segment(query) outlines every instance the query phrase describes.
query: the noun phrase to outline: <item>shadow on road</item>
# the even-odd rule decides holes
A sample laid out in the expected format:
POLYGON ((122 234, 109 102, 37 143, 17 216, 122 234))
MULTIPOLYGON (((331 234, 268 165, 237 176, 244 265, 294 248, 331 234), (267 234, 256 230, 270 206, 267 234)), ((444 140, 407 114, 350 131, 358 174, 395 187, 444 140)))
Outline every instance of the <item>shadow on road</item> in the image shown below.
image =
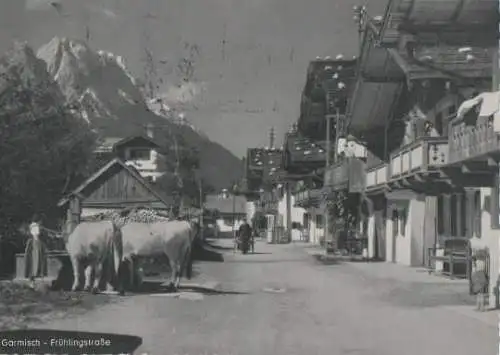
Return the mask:
POLYGON ((224 255, 216 250, 212 250, 210 249, 214 249, 210 244, 206 243, 208 245, 199 244, 195 244, 193 248, 192 255, 194 260, 199 261, 225 262, 224 261, 224 255))
POLYGON ((139 290, 129 294, 133 295, 136 294, 144 294, 167 293, 172 293, 186 291, 192 291, 206 295, 245 295, 250 293, 244 292, 224 290, 220 290, 207 287, 191 285, 182 285, 182 283, 177 291, 173 290, 162 282, 144 282, 139 290))
POLYGON ((222 246, 217 244, 215 241, 209 241, 207 240, 203 243, 210 248, 214 249, 230 251, 233 250, 233 247, 222 246))
POLYGON ((342 263, 338 258, 326 257, 323 255, 313 255, 313 257, 315 260, 317 262, 323 265, 338 265, 342 263))
POLYGON ((253 263, 257 264, 288 263, 304 263, 304 259, 298 259, 300 258, 292 259, 293 258, 287 259, 269 259, 265 260, 248 258, 246 257, 252 254, 247 254, 242 256, 244 257, 235 259, 230 259, 225 262, 230 263, 253 263))
POLYGON ((469 295, 468 285, 418 282, 411 282, 398 287, 393 287, 381 297, 387 302, 400 307, 411 308, 428 308, 444 306, 448 306, 467 305, 473 307, 476 301, 474 296, 469 295))

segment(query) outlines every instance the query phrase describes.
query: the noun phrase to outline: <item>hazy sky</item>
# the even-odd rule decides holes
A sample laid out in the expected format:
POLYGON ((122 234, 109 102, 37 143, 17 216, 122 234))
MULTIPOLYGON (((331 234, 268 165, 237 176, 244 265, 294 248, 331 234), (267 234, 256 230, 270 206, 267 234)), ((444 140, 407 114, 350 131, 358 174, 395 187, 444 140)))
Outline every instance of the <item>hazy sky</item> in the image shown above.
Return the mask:
POLYGON ((244 155, 247 147, 266 145, 269 127, 274 126, 277 134, 277 142, 281 143, 283 134, 298 117, 301 90, 305 79, 308 61, 318 56, 335 56, 340 53, 350 58, 358 52, 357 28, 352 19, 354 5, 368 3, 371 15, 382 15, 388 0, 116 0, 58 0, 62 5, 60 13, 47 3, 54 0, 1 0, 0 15, 0 51, 5 51, 14 38, 25 40, 37 48, 56 35, 84 39, 86 22, 90 24, 91 48, 111 51, 124 57, 129 68, 136 76, 142 76, 144 71, 144 46, 148 46, 157 60, 162 60, 175 65, 181 56, 185 56, 184 43, 199 46, 200 54, 195 63, 195 80, 203 83, 203 94, 196 99, 198 109, 188 113, 187 118, 214 140, 222 144, 239 156, 244 155))

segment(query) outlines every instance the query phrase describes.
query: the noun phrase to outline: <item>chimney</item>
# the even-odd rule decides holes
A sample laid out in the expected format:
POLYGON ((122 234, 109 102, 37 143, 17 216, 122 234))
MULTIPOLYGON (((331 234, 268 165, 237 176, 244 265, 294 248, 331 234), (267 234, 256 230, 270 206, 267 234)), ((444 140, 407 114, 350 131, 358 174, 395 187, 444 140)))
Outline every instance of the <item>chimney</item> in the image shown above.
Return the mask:
POLYGON ((154 137, 154 128, 153 124, 147 124, 146 127, 146 134, 149 138, 153 139, 154 137))
POLYGON ((269 136, 270 140, 270 146, 269 144, 270 149, 274 149, 275 148, 274 145, 275 135, 274 131, 274 127, 271 127, 269 136))

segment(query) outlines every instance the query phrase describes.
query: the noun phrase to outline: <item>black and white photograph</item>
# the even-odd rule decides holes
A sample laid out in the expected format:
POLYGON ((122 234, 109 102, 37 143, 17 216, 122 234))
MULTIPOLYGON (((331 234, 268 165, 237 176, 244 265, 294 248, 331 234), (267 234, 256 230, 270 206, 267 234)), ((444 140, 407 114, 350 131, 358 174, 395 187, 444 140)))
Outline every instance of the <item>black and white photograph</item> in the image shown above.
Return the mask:
POLYGON ((500 355, 500 4, 495 0, 0 0, 0 354, 258 355, 500 355))

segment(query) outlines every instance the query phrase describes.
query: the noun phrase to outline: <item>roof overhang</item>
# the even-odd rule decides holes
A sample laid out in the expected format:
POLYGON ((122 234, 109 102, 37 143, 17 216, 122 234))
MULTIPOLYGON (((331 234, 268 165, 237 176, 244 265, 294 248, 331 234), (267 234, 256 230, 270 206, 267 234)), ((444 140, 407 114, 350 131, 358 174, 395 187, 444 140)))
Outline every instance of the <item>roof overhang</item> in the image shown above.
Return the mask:
POLYGON ((403 87, 404 82, 370 82, 359 78, 355 91, 350 103, 348 115, 349 119, 349 127, 355 132, 363 132, 378 127, 384 126, 388 120, 397 99, 403 87))
POLYGON ((401 67, 401 63, 396 62, 395 58, 388 52, 386 48, 380 46, 378 42, 378 30, 369 24, 367 24, 362 43, 359 60, 359 70, 357 76, 369 81, 378 82, 396 81, 404 79, 404 73, 401 67))
POLYGON ((156 148, 160 148, 160 147, 152 138, 139 135, 140 136, 133 136, 127 137, 114 144, 115 149, 121 146, 133 143, 134 142, 140 142, 146 147, 156 148))
POLYGON ((384 43, 394 43, 399 39, 398 31, 403 30, 409 32, 427 31, 454 32, 460 31, 465 32, 469 32, 475 30, 479 32, 487 27, 496 26, 498 19, 498 1, 492 0, 390 0, 387 6, 381 31, 381 38, 384 43))
POLYGON ((109 162, 83 182, 80 186, 64 197, 58 202, 57 207, 64 207, 71 199, 75 197, 82 200, 88 197, 91 192, 88 191, 94 191, 97 180, 106 173, 110 169, 115 166, 118 166, 125 170, 151 193, 158 200, 155 200, 168 206, 172 203, 165 197, 160 194, 143 178, 140 175, 134 168, 126 165, 123 161, 118 158, 117 157, 109 162))

